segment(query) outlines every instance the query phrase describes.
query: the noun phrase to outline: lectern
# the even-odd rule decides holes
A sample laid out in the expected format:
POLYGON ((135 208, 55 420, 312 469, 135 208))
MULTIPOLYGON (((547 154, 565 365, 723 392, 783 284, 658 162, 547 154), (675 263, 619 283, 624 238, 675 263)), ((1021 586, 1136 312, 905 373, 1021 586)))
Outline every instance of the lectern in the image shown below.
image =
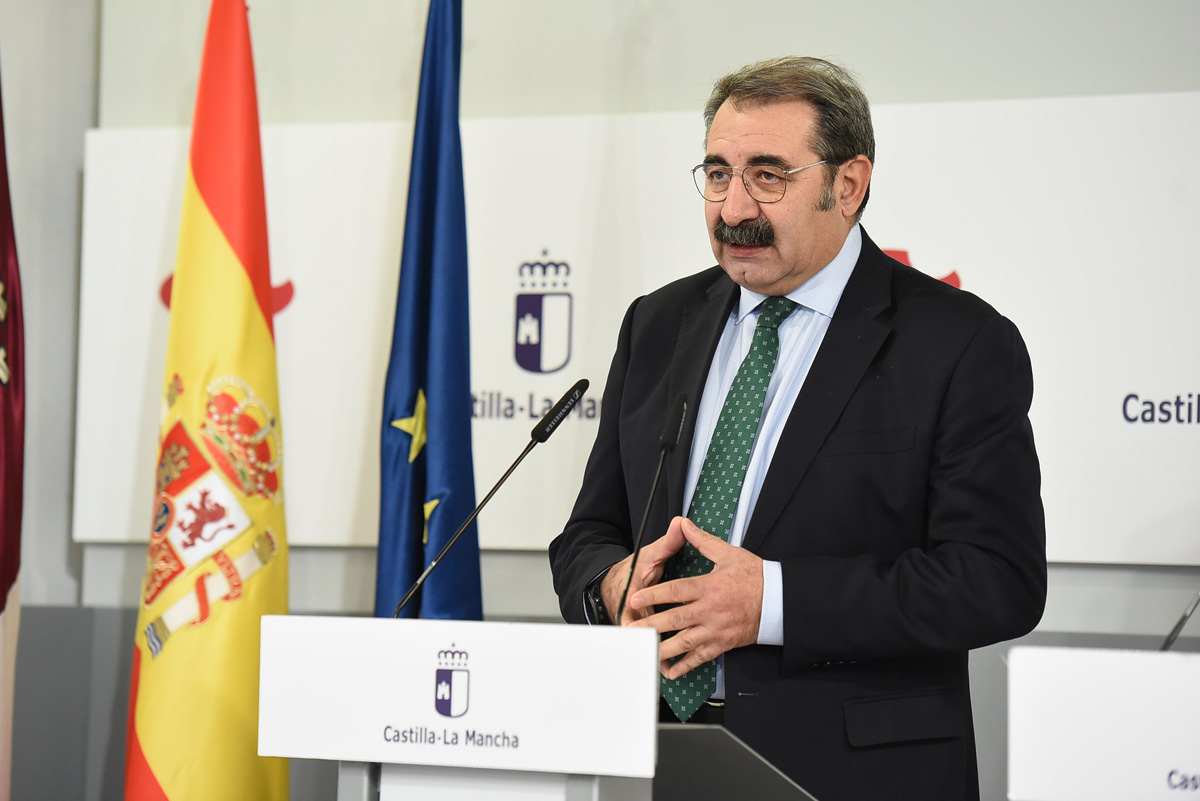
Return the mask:
POLYGON ((1196 721, 1200 703, 1200 654, 1170 652, 1022 646, 1009 651, 1009 798, 1013 801, 1147 801, 1200 796, 1200 727, 1196 721))
POLYGON ((652 630, 543 624, 266 615, 262 621, 258 750, 260 755, 339 761, 338 801, 460 801, 539 799, 569 801, 662 801, 675 798, 729 798, 729 786, 762 801, 813 800, 810 796, 719 726, 658 726, 658 638, 652 630))

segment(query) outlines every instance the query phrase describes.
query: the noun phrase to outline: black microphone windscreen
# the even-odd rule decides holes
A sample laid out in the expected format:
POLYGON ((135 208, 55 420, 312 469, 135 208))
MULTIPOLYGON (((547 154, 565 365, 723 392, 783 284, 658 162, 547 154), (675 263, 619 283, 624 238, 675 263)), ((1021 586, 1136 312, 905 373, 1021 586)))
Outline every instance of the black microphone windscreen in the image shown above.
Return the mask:
POLYGON ((544 443, 582 397, 589 386, 589 380, 580 378, 558 401, 531 431, 531 438, 538 443, 544 443))
POLYGON ((686 395, 680 394, 674 400, 666 418, 666 422, 660 440, 660 450, 672 451, 677 444, 681 436, 687 409, 687 402, 686 395))

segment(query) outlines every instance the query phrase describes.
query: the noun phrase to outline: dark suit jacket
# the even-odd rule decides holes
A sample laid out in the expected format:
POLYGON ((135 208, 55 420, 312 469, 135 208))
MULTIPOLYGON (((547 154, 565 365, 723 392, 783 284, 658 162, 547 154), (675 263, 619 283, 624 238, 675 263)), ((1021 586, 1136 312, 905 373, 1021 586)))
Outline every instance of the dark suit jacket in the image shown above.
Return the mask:
MULTIPOLYGON (((1027 414, 1033 392, 1028 352, 1016 328, 983 301, 888 258, 864 235, 862 253, 783 431, 742 546, 782 565, 785 645, 738 648, 725 655, 726 727, 823 801, 878 799, 962 799, 979 797, 967 668, 967 650, 1022 635, 1036 626, 1045 604, 1046 570, 1039 467, 1027 414)), ((697 403, 722 329, 739 289, 719 268, 710 268, 636 300, 625 316, 604 394, 598 434, 571 519, 549 548, 556 589, 567 622, 583 622, 583 589, 592 578, 628 554, 657 466, 658 441, 669 405, 679 392, 691 401, 681 443, 668 460, 664 491, 652 510, 646 537, 657 537, 681 508, 697 403)))

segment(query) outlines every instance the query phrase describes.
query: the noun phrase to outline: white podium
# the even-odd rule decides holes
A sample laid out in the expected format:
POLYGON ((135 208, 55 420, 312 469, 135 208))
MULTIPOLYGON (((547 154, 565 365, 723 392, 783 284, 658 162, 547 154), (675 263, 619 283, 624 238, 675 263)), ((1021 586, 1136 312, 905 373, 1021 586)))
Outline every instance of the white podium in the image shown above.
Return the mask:
POLYGON ((262 619, 258 754, 339 761, 338 801, 527 801, 634 801, 731 798, 753 786, 757 801, 805 801, 813 798, 720 726, 658 725, 658 637, 652 630, 568 625, 330 617, 267 616, 262 619))
POLYGON ((1200 796, 1200 654, 1162 652, 1019 646, 1009 651, 1009 770, 1008 775, 1009 797, 1012 801, 1148 801, 1200 796))
MULTIPOLYGON (((259 755, 385 764, 378 783, 381 801, 403 794, 404 799, 605 798, 581 788, 619 787, 620 797, 649 799, 656 758, 658 693, 657 639, 653 631, 564 625, 288 616, 266 616, 262 622, 259 721, 259 755), (595 706, 579 711, 581 696, 597 699, 595 706), (600 782, 601 776, 625 781, 600 782)), ((339 775, 339 787, 356 781, 339 775)))

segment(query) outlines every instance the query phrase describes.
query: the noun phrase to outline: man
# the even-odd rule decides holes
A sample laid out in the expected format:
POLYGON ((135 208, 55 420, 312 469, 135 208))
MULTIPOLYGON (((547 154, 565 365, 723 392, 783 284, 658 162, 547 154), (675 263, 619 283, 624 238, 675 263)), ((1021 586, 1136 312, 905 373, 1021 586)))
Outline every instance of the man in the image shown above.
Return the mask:
POLYGON ((859 226, 873 170, 874 140, 867 100, 848 72, 817 58, 785 58, 748 66, 718 81, 706 107, 707 154, 696 172, 718 267, 675 282, 635 301, 625 316, 605 390, 598 434, 571 519, 549 550, 565 620, 598 623, 616 619, 631 562, 632 539, 648 499, 665 416, 679 393, 690 401, 679 446, 671 455, 630 590, 623 623, 660 631, 664 702, 679 719, 721 723, 822 801, 842 799, 971 799, 979 796, 968 682, 967 650, 1024 634, 1035 626, 1044 608, 1046 573, 1039 468, 1028 418, 1033 383, 1027 351, 1015 327, 984 302, 887 258, 859 226))

